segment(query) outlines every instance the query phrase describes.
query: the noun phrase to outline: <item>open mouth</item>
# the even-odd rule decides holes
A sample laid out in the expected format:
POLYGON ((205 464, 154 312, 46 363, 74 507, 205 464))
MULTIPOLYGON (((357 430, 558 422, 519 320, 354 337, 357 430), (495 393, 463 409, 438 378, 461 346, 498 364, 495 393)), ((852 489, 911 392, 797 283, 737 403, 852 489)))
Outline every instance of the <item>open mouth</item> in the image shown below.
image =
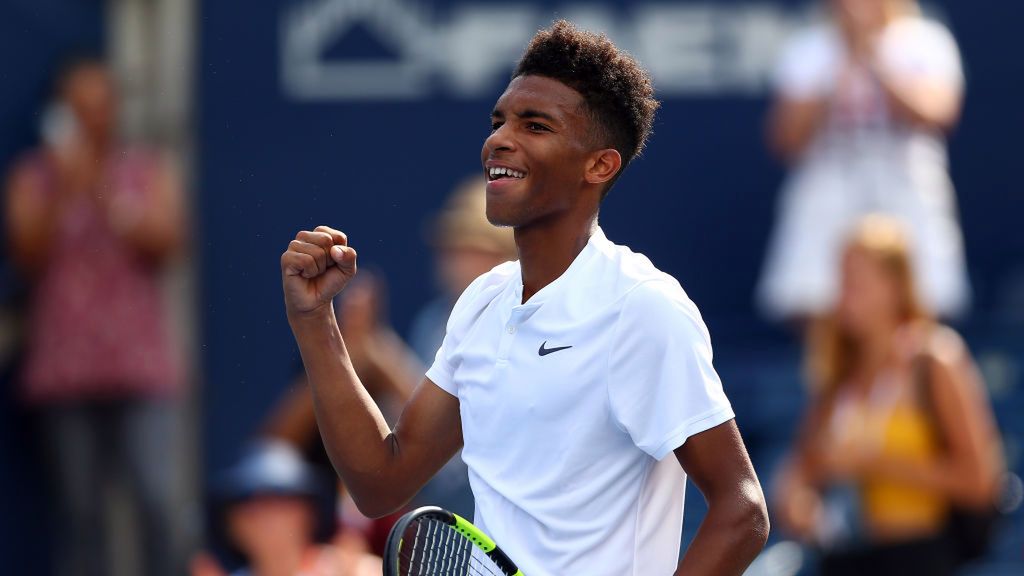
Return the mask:
POLYGON ((527 173, 505 167, 490 167, 487 173, 488 181, 494 181, 508 179, 521 179, 525 177, 527 173))

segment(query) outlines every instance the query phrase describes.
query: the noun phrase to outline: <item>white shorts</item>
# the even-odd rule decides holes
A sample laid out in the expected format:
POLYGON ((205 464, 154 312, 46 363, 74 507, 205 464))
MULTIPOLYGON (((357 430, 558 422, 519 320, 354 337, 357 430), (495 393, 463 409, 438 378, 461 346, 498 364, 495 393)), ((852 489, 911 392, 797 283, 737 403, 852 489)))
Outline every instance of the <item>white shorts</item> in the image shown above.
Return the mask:
POLYGON ((970 292, 952 184, 945 170, 933 164, 914 163, 916 167, 909 169, 882 153, 870 157, 820 157, 794 170, 784 185, 779 198, 777 221, 769 245, 766 262, 757 291, 758 304, 768 317, 780 319, 818 315, 828 311, 834 304, 838 287, 839 263, 843 247, 853 226, 866 214, 879 212, 900 218, 905 223, 910 238, 918 290, 924 304, 939 317, 952 317, 964 312, 969 303, 970 292))

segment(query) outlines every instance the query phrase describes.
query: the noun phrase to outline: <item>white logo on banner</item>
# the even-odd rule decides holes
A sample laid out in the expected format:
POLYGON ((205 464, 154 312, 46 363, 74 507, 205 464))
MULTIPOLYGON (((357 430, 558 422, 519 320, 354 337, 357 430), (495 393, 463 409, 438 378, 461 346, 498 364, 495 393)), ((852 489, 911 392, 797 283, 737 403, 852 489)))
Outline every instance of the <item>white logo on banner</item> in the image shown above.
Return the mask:
MULTIPOLYGON (((287 96, 301 100, 417 99, 439 94, 465 99, 489 96, 502 86, 530 37, 552 19, 552 12, 526 2, 478 3, 456 4, 440 16, 416 0, 310 0, 287 11, 282 20, 281 47, 282 82, 287 96), (323 54, 359 25, 397 57, 392 59, 344 57, 331 60, 323 54)), ((779 46, 795 27, 806 21, 807 12, 795 12, 767 2, 745 4, 697 2, 693 3, 642 3, 624 10, 604 5, 565 5, 554 13, 588 29, 602 31, 640 60, 650 70, 661 97, 706 94, 758 94, 764 91, 779 46)))

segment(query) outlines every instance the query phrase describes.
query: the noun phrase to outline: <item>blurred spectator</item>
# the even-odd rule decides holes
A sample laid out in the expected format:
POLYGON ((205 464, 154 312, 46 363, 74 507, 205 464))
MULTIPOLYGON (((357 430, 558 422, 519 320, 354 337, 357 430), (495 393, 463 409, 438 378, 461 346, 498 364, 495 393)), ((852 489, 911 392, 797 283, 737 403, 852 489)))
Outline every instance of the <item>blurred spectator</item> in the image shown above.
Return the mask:
POLYGON ((838 287, 836 272, 842 242, 853 223, 869 212, 885 212, 905 221, 916 247, 913 264, 923 303, 929 311, 945 318, 962 312, 968 304, 969 290, 953 187, 948 175, 945 135, 958 121, 965 84, 956 42, 946 27, 921 17, 916 3, 910 0, 827 0, 831 20, 797 35, 783 50, 776 77, 776 101, 769 116, 768 135, 771 148, 792 167, 780 197, 778 217, 757 294, 764 311, 777 318, 801 321, 821 315, 833 305, 838 287))
POLYGON ((214 488, 212 496, 213 505, 208 524, 213 553, 200 553, 192 561, 192 576, 300 576, 379 576, 382 570, 380 559, 359 548, 335 542, 334 476, 322 474, 304 462, 294 448, 283 442, 266 442, 258 446, 239 463, 222 476, 214 488))
POLYGON ((6 222, 11 255, 30 284, 30 306, 22 392, 25 400, 38 409, 47 456, 51 460, 59 536, 58 573, 109 575, 106 484, 123 475, 139 502, 146 575, 181 573, 172 513, 178 470, 175 445, 175 398, 180 386, 179 370, 165 328, 161 273, 164 264, 179 249, 183 234, 182 195, 174 172, 165 160, 150 151, 123 145, 117 135, 117 92, 111 73, 102 61, 86 57, 73 60, 58 74, 56 100, 44 127, 45 146, 24 156, 11 170, 6 196, 6 222))
POLYGON ((383 412, 388 422, 394 426, 413 389, 423 376, 424 369, 413 353, 389 324, 386 311, 387 287, 382 276, 364 269, 360 271, 360 277, 349 283, 336 300, 336 312, 341 332, 354 367, 362 382, 383 412))
POLYGON ((517 255, 512 229, 494 227, 486 218, 486 181, 482 175, 468 178, 457 187, 449 197, 444 208, 428 228, 428 241, 434 249, 435 279, 441 294, 418 312, 412 324, 409 343, 423 364, 431 365, 444 337, 448 318, 456 301, 469 284, 479 276, 504 262, 516 259, 517 255))
POLYGON ((979 530, 990 528, 1003 465, 1001 447, 984 387, 967 348, 954 331, 932 321, 917 299, 906 239, 898 221, 877 214, 862 221, 843 252, 839 299, 832 313, 817 327, 810 341, 809 368, 814 393, 797 444, 778 481, 776 514, 785 530, 824 549, 823 574, 950 574, 961 557, 962 542, 951 532, 965 521, 977 522, 979 530))
MULTIPOLYGON (((368 270, 361 270, 359 274, 335 300, 335 310, 354 367, 362 382, 389 422, 394 425, 401 410, 423 373, 423 369, 408 348, 386 321, 386 287, 380 276, 368 270)), ((337 478, 320 436, 312 396, 301 363, 292 385, 275 407, 263 431, 263 437, 287 443, 300 452, 308 465, 331 479, 337 478)), ((393 515, 376 520, 367 518, 360 513, 343 488, 339 486, 341 532, 338 538, 348 543, 362 545, 377 554, 382 554, 389 530, 400 515, 393 515)))
MULTIPOLYGON (((428 228, 428 240, 434 249, 435 278, 440 290, 440 295, 420 310, 414 319, 410 333, 410 344, 425 365, 432 363, 445 335, 448 318, 457 299, 473 280, 501 263, 515 259, 517 255, 512 229, 493 226, 486 218, 486 179, 482 176, 471 176, 460 184, 447 199, 445 206, 428 228)), ((473 518, 474 502, 468 479, 468 472, 460 453, 446 464, 424 487, 414 500, 414 504, 440 506, 468 518, 473 518)))

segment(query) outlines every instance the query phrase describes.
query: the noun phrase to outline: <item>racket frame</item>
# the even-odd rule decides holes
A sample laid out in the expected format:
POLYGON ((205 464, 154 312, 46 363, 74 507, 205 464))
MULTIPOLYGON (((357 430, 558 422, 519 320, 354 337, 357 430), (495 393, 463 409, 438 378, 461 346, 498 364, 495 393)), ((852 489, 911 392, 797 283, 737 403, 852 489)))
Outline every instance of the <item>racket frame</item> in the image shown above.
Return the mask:
POLYGON ((399 554, 402 544, 402 537, 410 524, 422 519, 432 519, 448 525, 492 560, 505 576, 524 576, 515 564, 496 544, 492 539, 466 519, 442 508, 434 506, 425 506, 416 509, 402 516, 392 529, 387 540, 384 551, 384 576, 402 576, 398 571, 399 554))

